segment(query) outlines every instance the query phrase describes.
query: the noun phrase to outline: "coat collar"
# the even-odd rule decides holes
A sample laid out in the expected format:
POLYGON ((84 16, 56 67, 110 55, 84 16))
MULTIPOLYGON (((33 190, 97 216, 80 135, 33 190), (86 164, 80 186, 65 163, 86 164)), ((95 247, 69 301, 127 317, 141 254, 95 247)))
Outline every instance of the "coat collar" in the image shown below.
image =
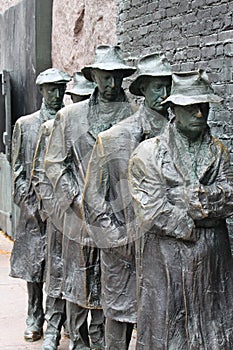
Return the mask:
POLYGON ((89 133, 95 140, 99 133, 108 129, 112 126, 118 123, 122 120, 130 116, 132 113, 131 105, 128 101, 123 89, 122 89, 118 100, 114 102, 105 102, 101 100, 98 91, 97 86, 89 101, 89 108, 87 117, 89 124, 89 133))
MULTIPOLYGON (((39 117, 42 122, 43 123, 50 119, 54 118, 57 112, 57 111, 48 107, 45 102, 43 98, 42 104, 40 110, 39 117)), ((61 106, 61 107, 62 108, 64 105, 61 106)))
POLYGON ((143 104, 144 105, 140 106, 139 112, 142 122, 143 136, 144 134, 145 139, 148 139, 156 136, 160 134, 163 130, 168 120, 163 116, 157 112, 147 107, 143 104))

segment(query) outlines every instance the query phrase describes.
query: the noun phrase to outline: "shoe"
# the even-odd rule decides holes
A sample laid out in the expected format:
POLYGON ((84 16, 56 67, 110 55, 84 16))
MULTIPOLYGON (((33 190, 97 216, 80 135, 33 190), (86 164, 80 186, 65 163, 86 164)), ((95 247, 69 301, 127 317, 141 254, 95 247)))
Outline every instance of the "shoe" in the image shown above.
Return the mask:
POLYGON ((43 332, 43 330, 42 329, 38 331, 37 330, 33 330, 29 328, 27 328, 24 333, 24 339, 29 342, 33 342, 38 340, 42 338, 43 332))
POLYGON ((57 347, 58 345, 55 341, 55 343, 49 339, 47 339, 45 338, 42 344, 41 349, 42 350, 57 350, 57 347))
POLYGON ((79 341, 79 344, 75 344, 71 341, 70 340, 69 349, 72 350, 91 350, 91 348, 83 344, 82 345, 79 341))

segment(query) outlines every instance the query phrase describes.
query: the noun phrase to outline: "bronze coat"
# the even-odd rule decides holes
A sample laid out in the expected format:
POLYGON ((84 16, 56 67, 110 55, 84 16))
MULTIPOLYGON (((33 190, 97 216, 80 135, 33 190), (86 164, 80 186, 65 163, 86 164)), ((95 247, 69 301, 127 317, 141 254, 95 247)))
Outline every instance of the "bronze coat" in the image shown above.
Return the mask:
POLYGON ((61 297, 62 273, 62 243, 63 215, 58 205, 58 201, 54 195, 53 188, 45 173, 44 166, 44 160, 49 137, 54 123, 54 118, 41 125, 36 149, 34 157, 32 177, 32 182, 36 193, 39 206, 39 211, 43 221, 46 221, 46 241, 47 245, 46 260, 46 279, 45 288, 46 292, 49 296, 54 298, 61 297))
POLYGON ((198 152, 194 155, 192 147, 185 138, 178 133, 172 123, 161 136, 144 142, 136 149, 130 161, 129 173, 130 187, 137 215, 138 234, 141 238, 141 266, 139 286, 138 325, 138 337, 137 350, 146 349, 163 350, 167 349, 198 350, 230 350, 233 346, 233 306, 232 299, 233 293, 232 276, 233 268, 228 235, 225 218, 233 214, 233 176, 227 151, 220 141, 212 137, 208 130, 199 144, 198 152))
POLYGON ((35 192, 31 184, 31 178, 33 159, 40 126, 43 122, 54 116, 50 114, 42 102, 41 110, 30 115, 24 116, 18 119, 15 125, 13 133, 12 143, 13 197, 15 202, 20 208, 20 215, 11 256, 11 267, 10 276, 24 279, 29 282, 41 282, 44 278, 45 252, 45 225, 42 221, 38 209, 38 204, 35 192))
POLYGON ((127 178, 128 161, 132 152, 140 142, 146 139, 159 134, 167 121, 164 117, 148 108, 142 106, 135 114, 109 129, 99 134, 90 159, 86 181, 84 195, 84 210, 86 219, 88 226, 89 235, 93 238, 98 247, 102 248, 101 253, 102 293, 102 299, 105 316, 118 321, 136 323, 136 280, 134 234, 134 226, 135 218, 130 196, 127 178))
POLYGON ((100 293, 100 261, 99 250, 95 247, 83 244, 83 236, 85 233, 85 225, 81 213, 81 200, 88 162, 96 139, 98 130, 105 129, 132 113, 131 108, 124 96, 124 103, 118 105, 116 114, 111 108, 114 104, 106 104, 106 113, 102 113, 99 108, 98 99, 98 89, 92 95, 91 99, 68 106, 59 111, 55 119, 54 126, 50 139, 47 154, 45 160, 45 165, 46 173, 52 184, 61 209, 64 214, 63 243, 63 259, 64 263, 63 270, 64 274, 63 293, 64 298, 83 307, 94 308, 101 308, 100 293), (106 120, 109 116, 113 119, 106 120))

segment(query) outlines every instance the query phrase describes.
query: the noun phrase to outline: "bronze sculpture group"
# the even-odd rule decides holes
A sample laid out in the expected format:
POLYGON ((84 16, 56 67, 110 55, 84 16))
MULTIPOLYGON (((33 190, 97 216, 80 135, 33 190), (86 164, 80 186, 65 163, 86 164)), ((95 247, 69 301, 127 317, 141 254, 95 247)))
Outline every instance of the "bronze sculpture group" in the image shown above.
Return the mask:
POLYGON ((69 350, 103 349, 128 350, 134 325, 137 324, 137 350, 210 350, 229 350, 233 348, 233 268, 228 234, 225 219, 233 214, 233 175, 226 147, 217 139, 213 137, 207 124, 210 104, 221 102, 221 98, 214 93, 204 71, 172 73, 172 68, 163 54, 152 53, 138 60, 137 68, 126 65, 119 46, 100 45, 96 50, 95 61, 74 75, 74 86, 66 92, 72 95, 73 104, 62 106, 65 87, 70 78, 66 73, 53 69, 42 72, 37 81, 44 98, 41 110, 33 115, 19 118, 15 126, 13 136, 13 159, 14 197, 21 210, 19 226, 11 258, 11 276, 26 279, 28 286, 28 309, 27 328, 24 335, 26 340, 35 341, 42 337, 44 318, 48 321, 41 350, 57 350, 63 325, 67 328, 70 339, 69 350), (123 79, 136 73, 128 89, 131 93, 144 99, 138 109, 130 103, 122 87, 123 79), (45 316, 42 305, 44 280, 47 294, 45 316))

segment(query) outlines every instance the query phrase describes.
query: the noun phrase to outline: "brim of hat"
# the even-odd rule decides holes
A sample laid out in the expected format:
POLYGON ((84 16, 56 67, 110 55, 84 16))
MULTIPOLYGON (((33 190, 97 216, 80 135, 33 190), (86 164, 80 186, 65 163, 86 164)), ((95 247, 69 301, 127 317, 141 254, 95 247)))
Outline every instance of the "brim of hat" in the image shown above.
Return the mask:
POLYGON ((93 82, 93 80, 91 74, 91 70, 94 69, 98 69, 108 71, 112 71, 119 70, 123 72, 124 77, 127 77, 133 74, 136 70, 136 68, 135 67, 131 67, 123 64, 103 63, 104 64, 98 63, 100 64, 96 64, 90 65, 85 67, 81 70, 83 74, 86 79, 93 82))
POLYGON ((176 105, 180 105, 182 106, 195 104, 200 103, 220 103, 224 99, 214 94, 199 95, 191 96, 177 95, 179 94, 175 95, 170 95, 167 99, 160 103, 163 104, 170 102, 176 105))
POLYGON ((65 94, 71 95, 73 94, 82 96, 91 95, 94 90, 95 89, 82 89, 72 88, 74 89, 70 89, 65 92, 65 94))
POLYGON ((171 73, 165 73, 163 72, 162 74, 158 72, 158 73, 145 74, 141 75, 140 75, 130 84, 129 89, 130 92, 135 95, 142 96, 144 96, 143 95, 140 89, 140 85, 142 80, 148 77, 172 77, 171 73))
POLYGON ((72 79, 68 80, 62 80, 58 81, 49 79, 47 80, 38 80, 36 81, 36 85, 51 84, 66 84, 72 79))

